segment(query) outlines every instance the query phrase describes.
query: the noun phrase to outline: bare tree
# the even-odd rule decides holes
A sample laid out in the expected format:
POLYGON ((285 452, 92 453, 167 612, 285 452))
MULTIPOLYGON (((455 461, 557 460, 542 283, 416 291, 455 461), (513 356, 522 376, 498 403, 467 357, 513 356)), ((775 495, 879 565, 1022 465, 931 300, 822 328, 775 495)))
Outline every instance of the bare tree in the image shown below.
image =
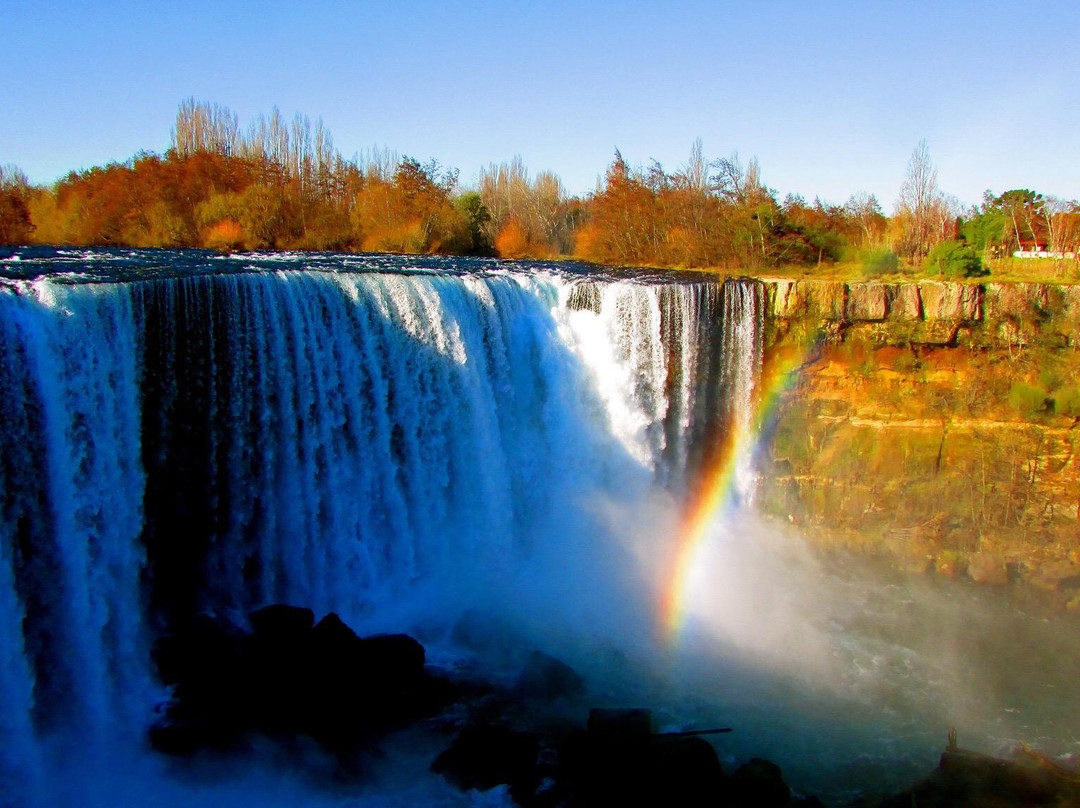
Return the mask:
POLYGON ((193 97, 180 102, 171 139, 171 147, 178 156, 184 157, 200 152, 207 152, 231 156, 236 149, 239 129, 237 115, 226 107, 208 102, 196 102, 193 97))
POLYGON ((875 195, 861 191, 852 195, 845 204, 844 208, 847 213, 859 226, 862 238, 862 247, 873 247, 880 237, 884 220, 881 207, 875 195))
POLYGON ((710 165, 704 156, 702 139, 698 136, 692 145, 690 154, 687 163, 679 173, 678 177, 683 181, 688 188, 703 193, 707 192, 709 187, 709 171, 710 165))
POLYGON ((905 222, 902 249, 915 257, 920 258, 926 255, 939 238, 941 229, 939 208, 940 196, 937 183, 937 171, 930 158, 928 147, 925 140, 920 140, 910 159, 897 203, 897 215, 903 218, 905 222))

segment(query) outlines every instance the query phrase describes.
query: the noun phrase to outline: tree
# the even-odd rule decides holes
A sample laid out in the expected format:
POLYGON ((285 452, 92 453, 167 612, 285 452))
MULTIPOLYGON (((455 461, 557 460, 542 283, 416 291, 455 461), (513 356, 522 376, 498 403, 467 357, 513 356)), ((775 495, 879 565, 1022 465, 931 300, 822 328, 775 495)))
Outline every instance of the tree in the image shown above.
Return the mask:
POLYGON ((477 255, 490 255, 492 251, 492 244, 487 234, 487 226, 492 218, 479 193, 475 191, 470 191, 457 196, 453 201, 453 205, 465 221, 467 233, 467 243, 462 246, 462 251, 468 254, 477 255))
POLYGON ((937 171, 930 158, 929 151, 925 140, 920 140, 909 161, 905 178, 901 186, 896 214, 903 224, 899 250, 920 261, 940 238, 940 222, 937 207, 941 201, 937 183, 937 171))
POLYGON ((14 165, 0 166, 0 244, 7 245, 27 244, 34 230, 30 215, 29 206, 30 188, 26 175, 14 165))
POLYGON ((854 194, 849 198, 844 207, 848 215, 859 226, 859 246, 866 248, 872 248, 880 244, 885 231, 886 221, 879 203, 874 195, 861 191, 854 194))
POLYGON ((570 215, 571 206, 560 178, 551 171, 542 171, 532 180, 520 156, 516 156, 509 162, 490 165, 480 170, 479 191, 482 202, 490 214, 486 229, 487 239, 497 244, 502 234, 502 243, 517 245, 514 250, 517 255, 544 256, 569 252, 571 248, 573 220, 570 215))
POLYGON ((171 149, 181 158, 200 152, 208 152, 228 156, 233 154, 237 144, 238 132, 238 119, 235 113, 223 106, 206 102, 197 102, 190 97, 180 103, 172 133, 171 149))

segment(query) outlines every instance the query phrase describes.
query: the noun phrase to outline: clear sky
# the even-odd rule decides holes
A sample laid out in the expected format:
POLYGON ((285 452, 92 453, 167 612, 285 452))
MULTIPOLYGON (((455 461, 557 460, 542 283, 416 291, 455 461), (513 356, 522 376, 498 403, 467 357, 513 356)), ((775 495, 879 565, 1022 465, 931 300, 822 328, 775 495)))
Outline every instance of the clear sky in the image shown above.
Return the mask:
POLYGON ((618 148, 633 166, 656 159, 671 171, 685 162, 694 138, 702 137, 706 157, 758 157, 767 186, 839 203, 856 191, 873 192, 890 213, 912 150, 925 138, 943 191, 975 204, 984 191, 1024 187, 1067 198, 1080 196, 1080 0, 852 2, 511 2, 291 2, 228 0, 157 3, 4 0, 0 14, 0 164, 16 164, 35 182, 50 183, 68 171, 128 158, 141 149, 164 151, 179 101, 190 96, 228 106, 245 122, 277 105, 287 118, 297 111, 323 118, 344 157, 377 145, 460 169, 463 184, 475 180, 480 166, 521 155, 530 171, 554 170, 574 194, 590 191, 618 148))

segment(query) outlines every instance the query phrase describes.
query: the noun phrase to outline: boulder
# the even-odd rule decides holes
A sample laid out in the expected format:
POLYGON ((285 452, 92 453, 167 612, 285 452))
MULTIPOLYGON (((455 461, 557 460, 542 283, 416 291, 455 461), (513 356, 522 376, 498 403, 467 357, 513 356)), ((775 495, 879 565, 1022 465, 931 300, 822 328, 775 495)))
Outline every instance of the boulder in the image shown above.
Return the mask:
POLYGON ((448 749, 441 753, 431 765, 431 769, 444 777, 456 787, 463 791, 472 789, 486 791, 499 785, 508 784, 513 797, 520 803, 535 793, 540 783, 537 765, 540 743, 539 735, 491 725, 478 725, 464 728, 448 749))
POLYGON ((457 693, 451 684, 426 672, 424 647, 409 635, 385 635, 360 638, 334 614, 327 615, 316 626, 311 611, 277 604, 250 614, 251 633, 210 616, 200 617, 159 642, 154 652, 164 681, 173 686, 173 700, 166 706, 164 719, 151 730, 150 741, 158 750, 171 754, 190 754, 204 746, 224 746, 250 732, 279 736, 306 735, 333 749, 349 749, 389 729, 431 714, 451 702, 457 693))
POLYGON ((706 739, 695 733, 652 733, 651 711, 640 709, 593 709, 590 714, 586 731, 569 734, 559 748, 559 767, 557 780, 568 804, 603 805, 721 805, 725 790, 723 771, 714 748, 706 739))
POLYGON ((938 768, 913 788, 882 801, 881 808, 907 808, 913 804, 924 808, 1029 808, 1033 806, 1070 806, 1080 804, 1080 778, 1051 764, 1027 760, 1009 761, 958 748, 950 748, 942 754, 938 768))
POLYGON ((980 553, 972 556, 969 561, 967 571, 968 575, 975 583, 991 585, 1003 585, 1008 583, 1008 570, 1003 560, 993 555, 985 553, 980 553))
POLYGON ((256 636, 272 638, 292 636, 296 636, 313 627, 314 623, 314 613, 310 609, 281 604, 273 604, 249 613, 248 620, 256 636))
POLYGON ((1043 563, 1034 574, 1030 576, 1030 581, 1036 586, 1047 591, 1058 592, 1080 588, 1080 567, 1069 561, 1059 561, 1043 563))
POLYGON ((791 795, 790 789, 783 779, 781 769, 775 764, 762 758, 753 758, 736 770, 728 782, 729 804, 741 808, 782 808, 787 805, 791 795))
POLYGON ((701 737, 666 737, 658 734, 651 742, 649 765, 647 775, 650 782, 647 791, 653 799, 648 804, 691 805, 719 805, 724 792, 724 780, 723 771, 715 749, 707 740, 701 737))
POLYGON ((573 698, 582 696, 585 691, 585 682, 575 670, 561 660, 539 651, 533 651, 529 656, 517 680, 514 690, 516 695, 526 698, 551 701, 562 698, 573 698))

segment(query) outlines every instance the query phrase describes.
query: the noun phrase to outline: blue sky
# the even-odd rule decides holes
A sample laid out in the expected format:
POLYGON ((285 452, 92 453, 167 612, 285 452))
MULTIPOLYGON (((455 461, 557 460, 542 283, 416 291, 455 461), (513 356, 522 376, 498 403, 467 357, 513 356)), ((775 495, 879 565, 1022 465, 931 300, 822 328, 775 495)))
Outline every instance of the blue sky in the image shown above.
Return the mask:
POLYGON ((68 171, 128 158, 140 149, 165 150, 177 105, 188 96, 229 106, 244 122, 275 105, 288 117, 298 111, 324 120, 345 157, 376 144, 459 168, 463 183, 474 181, 480 166, 520 154, 531 171, 554 170, 572 193, 590 191, 618 148, 632 165, 658 159, 668 170, 679 167, 700 135, 707 157, 757 156, 768 186, 840 203, 855 191, 873 192, 890 212, 912 150, 925 137, 943 190, 974 204, 986 189, 1025 187, 1067 198, 1080 196, 1080 1, 1024 2, 655 2, 447 3, 435 2, 190 2, 182 3, 4 1, 3 69, 0 73, 0 164, 18 164, 34 182, 49 183, 68 171))

